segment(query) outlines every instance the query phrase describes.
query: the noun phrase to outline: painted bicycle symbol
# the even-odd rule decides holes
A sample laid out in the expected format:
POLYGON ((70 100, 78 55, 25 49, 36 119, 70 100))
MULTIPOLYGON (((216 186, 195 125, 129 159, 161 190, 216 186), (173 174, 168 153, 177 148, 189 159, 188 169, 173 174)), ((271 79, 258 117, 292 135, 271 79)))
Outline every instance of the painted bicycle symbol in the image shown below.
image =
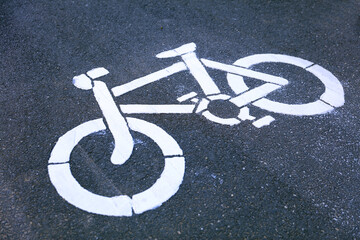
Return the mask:
POLYGON ((59 138, 50 156, 48 168, 50 179, 59 194, 69 203, 83 210, 93 213, 111 216, 130 216, 134 213, 139 214, 160 206, 177 192, 183 180, 185 169, 185 159, 182 151, 175 139, 155 124, 139 119, 127 116, 134 114, 177 114, 197 114, 215 123, 227 125, 234 125, 246 121, 251 121, 254 126, 258 128, 268 125, 275 119, 269 115, 258 119, 250 115, 248 106, 252 105, 271 112, 298 116, 324 114, 344 104, 344 92, 341 84, 335 76, 327 70, 318 65, 303 59, 286 55, 272 54, 264 54, 252 55, 238 60, 232 65, 225 64, 207 59, 199 59, 195 53, 196 46, 193 42, 174 49, 160 53, 156 57, 163 58, 181 57, 182 61, 161 70, 113 88, 109 90, 105 83, 97 79, 109 73, 105 68, 96 68, 73 78, 73 84, 77 87, 84 90, 92 90, 101 109, 104 117, 86 122, 72 129, 59 138), (134 147, 134 142, 131 132, 135 131, 152 139, 161 149, 165 164, 161 175, 157 181, 149 188, 132 196, 123 195, 110 197, 99 195, 91 192, 81 186, 72 174, 70 168, 70 156, 74 148, 83 138, 108 128, 113 136, 115 145, 110 159, 113 164, 121 165, 125 163, 131 155, 134 147), (283 78, 251 70, 252 66, 265 62, 290 64, 301 68, 317 77, 325 86, 325 92, 314 102, 302 104, 289 104, 273 101, 265 97, 269 94, 288 84, 288 80, 283 78), (116 105, 114 98, 182 71, 189 71, 203 92, 201 93, 191 92, 177 98, 179 104, 124 104, 116 105), (205 68, 217 69, 226 72, 228 83, 234 94, 230 96, 222 93, 205 68), (235 106, 238 111, 233 117, 225 118, 211 112, 209 105, 216 101, 220 102, 225 105, 235 106), (264 82, 260 86, 250 89, 246 84, 243 77, 264 82))

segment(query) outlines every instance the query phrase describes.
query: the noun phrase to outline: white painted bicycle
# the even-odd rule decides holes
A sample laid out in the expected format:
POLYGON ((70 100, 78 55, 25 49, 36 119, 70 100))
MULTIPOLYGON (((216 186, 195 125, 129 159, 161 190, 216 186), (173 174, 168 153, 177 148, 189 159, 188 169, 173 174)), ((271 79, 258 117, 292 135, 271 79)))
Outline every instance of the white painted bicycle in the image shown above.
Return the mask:
POLYGON ((181 149, 178 144, 171 136, 158 126, 149 122, 126 116, 130 114, 148 114, 171 113, 187 114, 196 113, 218 124, 234 125, 246 120, 251 121, 254 126, 259 128, 269 124, 275 119, 269 115, 256 120, 249 112, 249 104, 271 112, 300 116, 307 115, 324 114, 344 104, 344 92, 341 84, 333 74, 320 66, 303 59, 286 55, 270 54, 258 54, 239 59, 233 65, 229 65, 205 59, 200 59, 195 55, 196 46, 193 42, 175 49, 157 54, 158 58, 182 57, 182 61, 174 64, 166 68, 109 90, 104 82, 95 80, 109 73, 105 68, 96 68, 73 78, 73 82, 76 87, 86 90, 92 90, 101 109, 104 117, 86 122, 72 129, 59 138, 51 154, 48 168, 50 179, 59 194, 69 203, 79 208, 92 213, 113 216, 130 216, 134 213, 139 214, 159 206, 175 194, 183 180, 185 168, 185 160, 181 149), (112 133, 115 145, 111 158, 112 164, 124 164, 132 154, 134 143, 131 131, 135 131, 150 137, 161 149, 165 162, 164 169, 159 179, 148 189, 130 197, 126 195, 107 197, 90 192, 81 186, 71 173, 70 166, 70 157, 71 153, 80 140, 94 133, 105 130, 107 126, 112 133), (254 65, 265 62, 284 63, 300 67, 316 76, 325 86, 325 91, 316 101, 304 104, 289 104, 276 102, 266 98, 268 94, 288 84, 288 80, 283 78, 259 72, 249 69, 254 65), (180 104, 167 104, 163 105, 147 104, 115 104, 114 98, 182 71, 189 71, 201 88, 205 97, 199 97, 198 93, 192 92, 177 98, 180 104), (223 94, 207 72, 206 67, 226 72, 229 86, 234 91, 234 96, 223 94), (214 101, 220 101, 235 106, 238 110, 237 115, 228 119, 211 112, 209 104, 214 101), (251 89, 245 84, 243 76, 262 81, 262 85, 251 89))

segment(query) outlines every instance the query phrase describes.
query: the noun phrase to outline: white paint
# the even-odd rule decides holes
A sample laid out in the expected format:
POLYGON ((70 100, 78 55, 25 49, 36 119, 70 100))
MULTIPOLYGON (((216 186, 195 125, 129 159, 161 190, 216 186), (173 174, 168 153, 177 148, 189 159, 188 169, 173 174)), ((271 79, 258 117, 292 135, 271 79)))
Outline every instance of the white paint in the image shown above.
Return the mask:
POLYGON ((73 83, 76 87, 84 90, 88 90, 92 89, 92 83, 91 79, 86 76, 85 74, 83 74, 73 77, 73 83))
POLYGON ((95 79, 106 75, 110 72, 109 71, 102 67, 98 67, 100 68, 95 68, 91 70, 86 73, 90 78, 95 79))
POLYGON ((273 117, 272 117, 268 115, 269 116, 266 116, 257 120, 258 121, 255 121, 252 123, 255 127, 260 128, 264 126, 271 125, 269 124, 275 120, 273 117))
POLYGON ((209 111, 207 109, 211 99, 211 101, 216 100, 226 100, 230 99, 230 96, 223 94, 218 94, 216 95, 208 96, 209 100, 205 98, 202 99, 194 112, 199 113, 203 111, 202 115, 209 120, 214 122, 217 123, 225 125, 232 125, 239 124, 241 121, 239 119, 233 118, 221 118, 213 114, 209 111))
POLYGON ((256 100, 265 96, 273 91, 274 91, 280 88, 281 86, 270 83, 267 83, 260 86, 246 92, 238 96, 231 99, 230 101, 239 107, 245 106, 246 105, 256 100))
POLYGON ((277 54, 254 54, 256 55, 251 55, 240 59, 234 62, 234 65, 241 66, 239 67, 249 68, 254 65, 259 63, 274 62, 279 62, 297 66, 305 69, 313 64, 312 62, 296 57, 291 56, 287 55, 277 54))
POLYGON ((202 114, 204 117, 213 122, 225 125, 235 125, 240 123, 240 120, 239 120, 235 118, 221 118, 214 115, 210 112, 207 110, 208 111, 204 111, 202 114))
POLYGON ((283 85, 281 86, 288 84, 288 82, 286 79, 279 77, 263 73, 258 72, 244 68, 232 65, 229 65, 209 60, 205 59, 201 59, 201 60, 205 66, 216 69, 239 75, 257 79, 260 80, 270 83, 276 84, 279 85, 283 85))
POLYGON ((203 98, 203 99, 200 100, 200 102, 197 107, 195 111, 195 113, 200 113, 200 112, 205 110, 210 102, 208 99, 203 98))
POLYGON ((204 67, 194 52, 191 52, 184 55, 182 55, 182 58, 188 68, 190 72, 199 84, 203 91, 206 95, 217 94, 221 93, 217 86, 209 75, 204 67))
POLYGON ((179 187, 182 182, 185 171, 185 162, 184 157, 172 157, 170 158, 165 158, 165 165, 164 170, 160 177, 151 188, 147 189, 147 190, 133 196, 132 199, 132 203, 133 209, 136 214, 139 214, 151 209, 158 207, 170 198, 178 191, 179 187))
POLYGON ((219 95, 214 95, 206 97, 210 100, 227 100, 231 98, 230 96, 223 94, 217 94, 219 95))
POLYGON ((133 201, 133 209, 135 213, 140 213, 160 206, 164 202, 166 201, 177 192, 183 180, 185 169, 185 159, 181 156, 183 153, 176 141, 168 134, 163 130, 154 124, 138 119, 132 118, 128 118, 129 125, 132 130, 141 132, 152 139, 160 148, 164 156, 169 156, 165 158, 165 167, 160 177, 152 187, 132 197, 133 201), (179 156, 177 157, 171 157, 173 156, 179 156))
POLYGON ((132 118, 127 118, 129 125, 129 126, 132 130, 140 132, 145 135, 151 138, 160 148, 161 149, 164 156, 170 156, 183 155, 183 153, 181 149, 178 145, 176 141, 168 134, 166 132, 156 125, 145 121, 143 120, 132 118))
MULTIPOLYGON (((246 120, 252 120, 256 118, 250 115, 249 108, 244 106, 250 103, 257 107, 274 112, 300 116, 326 113, 344 104, 344 92, 342 86, 336 77, 325 69, 306 60, 285 55, 273 54, 261 54, 249 56, 238 60, 233 65, 229 65, 205 59, 199 60, 195 54, 196 46, 193 42, 175 49, 158 54, 157 58, 167 58, 181 56, 183 61, 166 68, 112 89, 114 95, 119 96, 184 70, 189 70, 202 89, 206 97, 199 100, 193 91, 176 99, 180 102, 191 101, 198 104, 195 110, 195 104, 121 104, 119 111, 109 90, 103 82, 91 80, 105 75, 109 73, 105 68, 95 68, 84 74, 74 77, 73 82, 76 87, 86 90, 92 89, 115 141, 115 147, 111 157, 112 164, 122 164, 129 158, 132 153, 134 142, 129 129, 145 135, 153 140, 161 149, 165 162, 164 169, 159 179, 146 190, 131 197, 124 195, 107 197, 95 194, 83 188, 72 175, 70 168, 70 157, 73 150, 80 140, 92 134, 107 129, 102 118, 86 122, 72 129, 59 138, 50 156, 48 169, 51 181, 60 195, 67 201, 77 207, 86 211, 99 214, 113 216, 131 216, 133 211, 138 214, 157 207, 166 201, 176 193, 183 180, 185 169, 185 161, 182 150, 174 139, 162 129, 154 124, 139 119, 122 117, 122 113, 131 114, 179 114, 200 113, 207 119, 216 123, 227 125, 234 125, 246 120), (268 94, 289 83, 287 79, 247 69, 254 65, 265 62, 276 62, 291 64, 302 68, 313 74, 320 79, 325 86, 325 91, 316 102, 303 104, 286 104, 277 102, 264 98, 268 94), (209 103, 214 100, 229 100, 241 109, 237 118, 219 118, 207 110, 209 103), (227 72, 228 84, 238 96, 232 98, 222 93, 205 69, 204 65, 211 68, 227 72), (243 76, 267 82, 265 84, 250 90, 245 83, 243 76)), ((252 123, 257 129, 268 125, 276 119, 270 116, 266 116, 252 123)))
POLYGON ((178 48, 171 50, 165 51, 156 55, 157 58, 169 58, 183 55, 184 54, 191 52, 193 52, 196 50, 196 46, 195 43, 191 43, 183 45, 178 48))
POLYGON ((250 115, 249 109, 248 107, 244 107, 240 109, 240 114, 239 112, 238 118, 242 120, 242 121, 249 120, 254 120, 255 118, 255 117, 250 115))
POLYGON ((93 89, 94 95, 99 105, 104 116, 115 141, 115 146, 111 158, 111 162, 114 164, 122 164, 126 162, 132 154, 134 143, 131 135, 128 128, 126 121, 119 111, 105 83, 98 81, 94 81, 94 85, 93 89))
POLYGON ((127 120, 131 129, 146 135, 157 143, 165 156, 165 167, 160 177, 153 186, 143 192, 136 194, 131 198, 125 195, 111 197, 107 197, 93 193, 87 190, 80 185, 71 173, 69 161, 71 153, 80 140, 89 135, 106 129, 102 119, 98 119, 86 122, 76 127, 60 137, 51 154, 48 168, 50 179, 59 194, 67 201, 71 204, 85 211, 93 213, 111 216, 132 216, 132 210, 136 213, 141 213, 159 206, 166 201, 178 191, 183 179, 185 168, 185 160, 182 156, 182 151, 175 140, 163 130, 154 124, 141 120, 133 118, 128 118, 127 120))
POLYGON ((197 97, 197 93, 193 92, 191 92, 189 93, 184 95, 178 98, 177 99, 178 102, 183 102, 187 100, 195 97, 196 95, 197 97))
POLYGON ((89 135, 106 129, 103 119, 97 119, 95 120, 89 121, 82 124, 69 131, 59 138, 50 156, 48 170, 50 179, 59 194, 67 201, 71 204, 83 210, 93 213, 114 216, 131 216, 132 212, 130 202, 130 198, 126 196, 119 196, 116 198, 106 197, 92 193, 80 186, 80 185, 73 176, 71 172, 69 162, 71 153, 76 145, 77 145, 82 138, 89 135))
POLYGON ((115 97, 119 96, 151 83, 155 82, 161 79, 169 76, 176 73, 183 71, 187 69, 186 65, 182 62, 181 62, 171 65, 171 66, 148 75, 134 80, 128 83, 115 87, 111 89, 115 97))
POLYGON ((241 77, 241 76, 229 73, 227 73, 227 80, 229 85, 232 86, 232 89, 236 95, 238 95, 249 90, 249 89, 245 83, 243 77, 241 77))
POLYGON ((89 121, 82 124, 76 127, 69 131, 59 138, 56 144, 51 153, 49 164, 67 163, 69 161, 71 152, 73 150, 73 146, 77 145, 82 138, 95 132, 107 129, 102 119, 96 119, 98 120, 89 121))
POLYGON ((304 116, 308 115, 307 116, 319 114, 324 114, 334 109, 334 108, 320 100, 311 103, 303 104, 285 104, 269 100, 269 99, 264 98, 252 103, 253 105, 265 110, 278 113, 291 115, 304 116))
POLYGON ((318 65, 314 65, 306 69, 320 79, 320 81, 322 81, 325 86, 325 92, 321 95, 320 99, 334 107, 339 107, 345 104, 344 95, 344 91, 342 86, 338 79, 330 72, 327 70, 318 65))
POLYGON ((126 114, 186 114, 193 113, 195 106, 194 104, 186 104, 188 105, 182 104, 183 105, 175 104, 160 105, 148 104, 121 104, 120 107, 121 111, 126 114))
MULTIPOLYGON (((242 67, 247 68, 260 63, 270 62, 291 64, 305 69, 315 75, 325 86, 325 92, 320 96, 320 100, 311 103, 299 104, 288 104, 276 102, 265 98, 258 100, 252 104, 265 110, 266 110, 278 113, 301 116, 308 115, 323 114, 333 110, 336 107, 341 107, 344 103, 344 93, 342 85, 334 75, 327 70, 318 65, 313 65, 312 62, 299 58, 285 55, 275 54, 256 54, 258 55, 253 55, 237 60, 234 64, 242 67)), ((242 93, 246 89, 244 81, 241 76, 231 75, 228 74, 228 81, 229 85, 235 93, 242 93)))
POLYGON ((77 181, 73 176, 70 169, 70 164, 57 164, 55 165, 49 165, 48 168, 50 179, 52 183, 55 187, 58 193, 67 201, 71 204, 85 211, 93 213, 111 216, 132 216, 132 211, 131 200, 128 196, 124 195, 113 197, 107 197, 95 194, 83 188, 77 181))

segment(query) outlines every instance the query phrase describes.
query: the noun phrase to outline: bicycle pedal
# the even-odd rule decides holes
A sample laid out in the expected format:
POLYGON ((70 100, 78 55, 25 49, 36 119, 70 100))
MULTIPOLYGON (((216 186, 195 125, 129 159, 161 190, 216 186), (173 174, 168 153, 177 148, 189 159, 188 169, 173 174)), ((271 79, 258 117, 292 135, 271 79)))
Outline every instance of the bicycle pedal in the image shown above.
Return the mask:
POLYGON ((257 128, 259 128, 270 125, 270 124, 276 119, 269 115, 267 115, 263 117, 253 122, 252 121, 252 125, 253 125, 257 128))
POLYGON ((189 93, 177 98, 177 101, 181 103, 182 102, 186 101, 190 99, 190 101, 196 97, 197 95, 197 93, 193 92, 191 92, 189 93))

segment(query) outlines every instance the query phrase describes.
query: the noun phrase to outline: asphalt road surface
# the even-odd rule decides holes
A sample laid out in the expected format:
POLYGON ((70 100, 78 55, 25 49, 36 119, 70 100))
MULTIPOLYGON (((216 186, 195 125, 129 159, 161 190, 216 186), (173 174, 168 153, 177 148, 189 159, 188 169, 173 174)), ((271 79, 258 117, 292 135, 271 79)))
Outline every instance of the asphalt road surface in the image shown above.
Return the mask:
MULTIPOLYGON (((0 199, 0 239, 360 239, 360 107, 360 4, 358 0, 300 1, 219 1, 104 1, 84 0, 83 1, 1 1, 0 6, 0 199), (59 138, 73 128, 87 121, 103 117, 102 111, 92 92, 79 89, 72 84, 72 78, 98 67, 105 67, 110 73, 100 79, 111 89, 182 61, 180 57, 158 59, 156 54, 194 42, 197 56, 226 64, 233 64, 237 59, 256 54, 282 54, 308 60, 328 70, 339 80, 345 94, 345 103, 325 114, 298 116, 268 112, 249 103, 250 114, 258 119, 268 115, 275 119, 270 125, 258 128, 248 120, 231 126, 213 122, 201 114, 128 114, 133 117, 155 124, 176 140, 185 158, 185 172, 179 190, 158 208, 128 217, 101 215, 82 210, 62 197, 50 179, 48 170, 50 155, 59 138)), ((130 159, 123 165, 114 165, 109 161, 115 142, 109 129, 85 137, 73 148, 69 162, 71 173, 80 185, 91 193, 107 197, 122 195, 132 196, 152 186, 161 175, 164 168, 164 158, 158 144, 139 132, 131 132, 134 142, 134 151, 130 159)), ((316 101, 325 89, 324 84, 305 69, 284 63, 260 63, 250 69, 287 79, 291 83, 267 95, 268 99, 288 104, 298 104, 316 101)), ((183 71, 129 92, 116 98, 116 104, 179 104, 177 98, 192 92, 198 93, 198 100, 205 97, 190 71, 183 71)), ((212 101, 208 108, 217 117, 230 118, 238 109, 224 101, 212 101)), ((234 96, 223 71, 207 69, 222 93, 234 96)), ((246 77, 248 88, 260 87, 258 82, 246 77)), ((81 203, 92 206, 93 202, 85 198, 81 203)), ((58 180, 67 188, 66 178, 58 180)))

